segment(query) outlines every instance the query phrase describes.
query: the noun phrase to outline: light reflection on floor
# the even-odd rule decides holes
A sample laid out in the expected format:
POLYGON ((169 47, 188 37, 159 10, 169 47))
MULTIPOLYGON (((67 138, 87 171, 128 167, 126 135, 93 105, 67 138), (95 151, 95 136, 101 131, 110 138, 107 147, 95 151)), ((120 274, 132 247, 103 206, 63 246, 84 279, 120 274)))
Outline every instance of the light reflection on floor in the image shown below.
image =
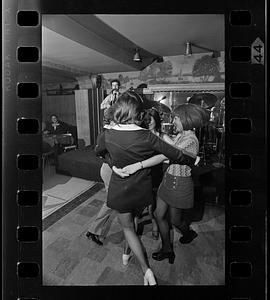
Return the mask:
POLYGON ((54 166, 49 166, 51 167, 45 169, 45 173, 43 178, 42 195, 42 217, 43 219, 51 214, 68 203, 93 186, 95 183, 92 181, 79 178, 62 175, 55 172, 54 166))

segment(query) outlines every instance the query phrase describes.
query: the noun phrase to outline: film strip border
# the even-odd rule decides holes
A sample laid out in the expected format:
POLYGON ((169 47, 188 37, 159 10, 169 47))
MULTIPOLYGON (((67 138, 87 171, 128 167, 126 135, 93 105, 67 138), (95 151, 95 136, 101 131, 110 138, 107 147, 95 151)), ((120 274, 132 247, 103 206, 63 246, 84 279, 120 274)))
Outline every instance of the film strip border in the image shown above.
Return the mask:
MULTIPOLYGON (((264 9, 251 8, 240 9, 237 5, 226 17, 226 38, 230 45, 230 50, 226 52, 226 135, 226 230, 226 277, 226 285, 228 289, 228 299, 254 299, 263 298, 265 291, 265 212, 266 204, 265 195, 266 189, 265 182, 261 179, 266 173, 264 162, 265 154, 265 96, 264 49, 262 28, 264 28, 264 9)), ((13 162, 8 166, 4 162, 4 171, 14 174, 13 182, 10 176, 4 182, 5 186, 14 184, 14 191, 4 190, 4 205, 5 221, 17 219, 17 223, 12 223, 5 227, 5 236, 17 232, 18 252, 5 253, 6 259, 11 259, 12 263, 5 265, 3 270, 9 280, 17 281, 18 299, 39 299, 37 292, 42 285, 41 199, 42 173, 41 142, 41 39, 41 17, 39 1, 21 1, 16 17, 17 24, 13 24, 10 12, 17 9, 8 5, 4 7, 5 29, 4 76, 5 74, 4 91, 5 101, 11 101, 17 108, 10 112, 4 109, 4 125, 5 135, 4 142, 9 146, 13 144, 14 148, 4 148, 4 160, 13 162), (10 47, 17 43, 16 55, 10 47), (12 82, 16 82, 16 90, 12 89, 12 82), (8 120, 18 120, 12 125, 8 120), (15 269, 18 279, 13 276, 15 269), (16 31, 16 35, 9 34, 16 31), (12 64, 17 66, 12 68, 12 64)), ((6 238, 7 246, 11 245, 6 238)))
POLYGON ((266 113, 265 98, 264 39, 264 12, 254 6, 244 10, 235 10, 230 12, 229 24, 226 24, 226 39, 230 44, 230 48, 226 55, 226 72, 227 88, 225 93, 226 103, 226 129, 228 128, 225 139, 226 151, 226 181, 226 197, 229 201, 226 212, 226 249, 230 248, 226 255, 226 281, 229 295, 234 299, 251 299, 264 298, 266 291, 265 254, 266 210, 266 201, 264 180, 266 176, 266 170, 264 163, 266 156, 265 139, 266 113))

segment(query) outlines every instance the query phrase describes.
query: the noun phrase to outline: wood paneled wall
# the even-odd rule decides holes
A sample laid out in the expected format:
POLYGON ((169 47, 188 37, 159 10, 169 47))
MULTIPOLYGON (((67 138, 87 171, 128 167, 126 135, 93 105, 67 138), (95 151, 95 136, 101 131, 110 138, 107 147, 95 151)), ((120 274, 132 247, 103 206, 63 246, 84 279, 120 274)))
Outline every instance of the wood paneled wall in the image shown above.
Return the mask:
POLYGON ((50 119, 50 115, 52 114, 56 114, 62 121, 71 125, 76 126, 76 116, 75 99, 75 95, 65 95, 51 96, 47 96, 45 92, 42 95, 42 115, 43 121, 49 121, 50 119))
POLYGON ((89 112, 90 130, 91 144, 94 145, 96 144, 96 139, 98 134, 102 131, 103 125, 103 109, 101 112, 100 105, 103 100, 105 96, 105 91, 104 91, 100 89, 89 89, 89 112))
POLYGON ((89 110, 89 98, 88 93, 89 93, 87 89, 82 89, 84 90, 76 90, 75 93, 76 118, 77 126, 77 131, 79 143, 79 149, 83 146, 87 146, 91 144, 90 137, 90 131, 89 110))
POLYGON ((104 91, 99 89, 90 89, 86 90, 76 90, 75 93, 76 115, 77 123, 78 139, 83 141, 86 146, 91 145, 95 145, 98 134, 102 131, 103 123, 103 111, 100 110, 100 105, 103 100, 105 96, 104 91))

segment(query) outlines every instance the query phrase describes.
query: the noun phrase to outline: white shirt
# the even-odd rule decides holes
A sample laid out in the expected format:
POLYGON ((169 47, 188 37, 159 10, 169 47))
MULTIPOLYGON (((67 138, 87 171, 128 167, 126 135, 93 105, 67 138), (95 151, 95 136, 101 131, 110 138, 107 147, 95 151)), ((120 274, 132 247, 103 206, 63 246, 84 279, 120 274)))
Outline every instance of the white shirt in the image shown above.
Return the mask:
POLYGON ((106 109, 110 107, 117 98, 118 100, 119 95, 120 97, 120 93, 119 91, 115 93, 110 93, 102 102, 100 107, 102 108, 100 109, 106 109))

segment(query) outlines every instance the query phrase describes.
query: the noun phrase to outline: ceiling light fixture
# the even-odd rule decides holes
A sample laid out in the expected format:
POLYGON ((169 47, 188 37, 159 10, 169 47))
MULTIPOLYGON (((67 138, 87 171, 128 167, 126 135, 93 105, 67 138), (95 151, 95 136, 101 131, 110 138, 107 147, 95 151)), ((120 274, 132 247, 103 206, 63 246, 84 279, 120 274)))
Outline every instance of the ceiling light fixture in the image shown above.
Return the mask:
POLYGON ((190 57, 192 54, 192 47, 198 48, 204 50, 209 51, 207 52, 212 52, 212 58, 217 58, 221 56, 220 51, 215 50, 203 47, 190 42, 187 42, 186 45, 186 49, 185 56, 186 56, 190 57))
POLYGON ((192 51, 191 44, 192 43, 188 42, 186 44, 186 49, 185 56, 190 57, 192 55, 192 51))
POLYGON ((135 54, 133 58, 133 61, 137 62, 141 62, 142 60, 140 55, 139 50, 137 47, 136 50, 135 54))

